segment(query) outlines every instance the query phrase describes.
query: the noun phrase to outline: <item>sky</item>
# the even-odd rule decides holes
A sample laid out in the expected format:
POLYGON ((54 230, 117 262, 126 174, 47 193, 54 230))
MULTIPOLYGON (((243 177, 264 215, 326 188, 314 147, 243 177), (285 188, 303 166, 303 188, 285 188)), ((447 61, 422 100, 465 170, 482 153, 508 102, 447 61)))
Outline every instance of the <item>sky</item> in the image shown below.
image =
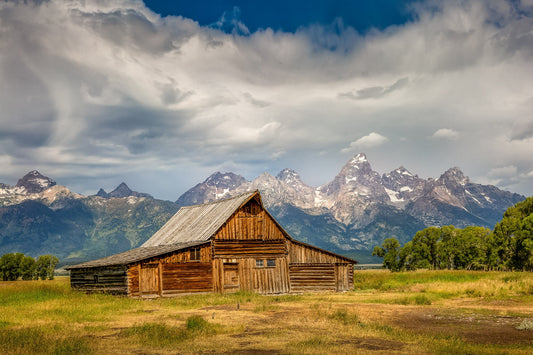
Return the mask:
POLYGON ((423 178, 436 177, 456 165, 474 182, 493 185, 529 196, 533 195, 533 0, 455 1, 396 1, 392 0, 328 1, 143 1, 136 0, 84 1, 4 1, 0 5, 0 182, 11 184, 31 170, 37 170, 78 193, 95 194, 101 186, 108 192, 124 180, 132 189, 175 201, 181 194, 216 171, 237 173, 250 180, 265 171, 275 175, 284 168, 296 169, 305 183, 316 187, 331 181, 349 159, 357 153, 365 153, 374 170, 382 174, 402 166, 423 178))

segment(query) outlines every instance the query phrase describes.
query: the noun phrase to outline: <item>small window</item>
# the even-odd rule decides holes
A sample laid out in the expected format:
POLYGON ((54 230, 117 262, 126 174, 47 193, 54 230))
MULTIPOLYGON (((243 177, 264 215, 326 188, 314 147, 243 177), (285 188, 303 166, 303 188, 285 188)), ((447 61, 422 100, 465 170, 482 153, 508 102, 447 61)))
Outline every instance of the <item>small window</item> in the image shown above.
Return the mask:
POLYGON ((200 248, 192 248, 190 251, 190 261, 200 261, 201 256, 200 255, 200 248))
POLYGON ((276 262, 275 259, 268 259, 267 262, 267 267, 274 267, 276 266, 276 262))
POLYGON ((99 278, 98 275, 94 275, 94 283, 98 283, 99 282, 99 278))
POLYGON ((264 267, 264 260, 260 259, 256 259, 256 267, 264 267))

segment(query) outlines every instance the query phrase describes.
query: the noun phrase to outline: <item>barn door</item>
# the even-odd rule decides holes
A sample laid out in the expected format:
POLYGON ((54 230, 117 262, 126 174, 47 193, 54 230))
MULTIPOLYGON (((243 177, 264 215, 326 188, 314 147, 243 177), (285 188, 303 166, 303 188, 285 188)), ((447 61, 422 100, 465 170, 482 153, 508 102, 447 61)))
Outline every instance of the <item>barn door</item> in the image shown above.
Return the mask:
POLYGON ((140 296, 147 295, 159 295, 159 273, 158 264, 141 264, 140 285, 140 296))
POLYGON ((238 263, 224 263, 224 292, 226 293, 239 291, 240 287, 238 267, 238 263))

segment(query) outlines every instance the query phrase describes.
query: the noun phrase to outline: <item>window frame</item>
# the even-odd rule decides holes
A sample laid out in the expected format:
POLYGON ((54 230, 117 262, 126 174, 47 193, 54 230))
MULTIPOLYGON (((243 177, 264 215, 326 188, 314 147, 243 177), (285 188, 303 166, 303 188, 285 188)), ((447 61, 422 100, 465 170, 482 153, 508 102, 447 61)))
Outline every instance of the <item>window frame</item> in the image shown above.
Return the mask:
POLYGON ((201 248, 191 248, 189 251, 189 261, 193 262, 197 262, 201 261, 201 248))
POLYGON ((275 268, 276 266, 276 259, 266 259, 266 267, 268 267, 275 268), (268 265, 271 264, 273 265, 268 265))

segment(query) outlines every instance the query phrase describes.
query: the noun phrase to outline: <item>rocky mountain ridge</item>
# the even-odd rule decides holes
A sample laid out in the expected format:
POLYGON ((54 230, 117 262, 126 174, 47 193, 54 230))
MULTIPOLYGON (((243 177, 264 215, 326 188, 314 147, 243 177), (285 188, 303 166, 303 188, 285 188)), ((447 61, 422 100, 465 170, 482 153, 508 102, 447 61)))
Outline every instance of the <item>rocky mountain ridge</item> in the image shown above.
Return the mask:
POLYGON ((204 203, 255 189, 260 190, 266 207, 287 231, 295 238, 323 248, 358 258, 389 237, 394 237, 404 243, 410 240, 417 231, 431 225, 454 225, 461 228, 468 225, 478 225, 492 228, 507 208, 525 197, 501 190, 494 186, 473 183, 457 168, 451 168, 435 179, 422 179, 402 166, 382 176, 373 170, 365 154, 357 154, 345 164, 331 182, 317 187, 306 185, 298 173, 291 169, 285 169, 275 176, 265 172, 250 181, 234 173, 215 173, 180 196, 176 202, 158 200, 147 194, 133 191, 123 182, 109 194, 101 188, 96 195, 88 196, 77 194, 36 171, 32 171, 19 180, 15 186, 0 183, 0 254, 19 251, 29 255, 55 254, 65 261, 82 261, 124 251, 139 246, 161 227, 181 206, 204 203))
POLYGON ((54 254, 64 262, 76 263, 128 250, 140 245, 161 227, 179 208, 173 202, 154 199, 149 195, 133 191, 123 182, 109 194, 102 190, 106 196, 85 196, 75 193, 36 171, 32 171, 19 180, 16 186, 0 183, 0 255, 10 252, 21 252, 28 255, 54 254))
POLYGON ((331 240, 342 240, 341 245, 350 245, 354 248, 372 248, 376 240, 382 240, 384 235, 394 236, 403 241, 407 241, 412 235, 408 223, 412 226, 422 227, 452 224, 459 228, 471 225, 478 225, 492 228, 508 207, 525 198, 524 196, 501 190, 494 186, 472 183, 457 166, 447 170, 439 178, 422 179, 402 166, 388 173, 381 175, 373 170, 365 154, 361 153, 355 156, 346 163, 332 181, 321 186, 313 187, 303 183, 298 173, 290 169, 284 169, 275 177, 268 173, 263 173, 252 181, 248 181, 241 176, 231 173, 224 174, 217 172, 182 195, 176 202, 180 206, 209 202, 219 198, 232 196, 249 190, 260 189, 267 208, 278 211, 287 210, 285 206, 292 206, 309 215, 322 216, 331 223, 338 223, 340 228, 346 230, 343 236, 326 236, 331 240), (391 221, 405 221, 400 224, 391 221))

